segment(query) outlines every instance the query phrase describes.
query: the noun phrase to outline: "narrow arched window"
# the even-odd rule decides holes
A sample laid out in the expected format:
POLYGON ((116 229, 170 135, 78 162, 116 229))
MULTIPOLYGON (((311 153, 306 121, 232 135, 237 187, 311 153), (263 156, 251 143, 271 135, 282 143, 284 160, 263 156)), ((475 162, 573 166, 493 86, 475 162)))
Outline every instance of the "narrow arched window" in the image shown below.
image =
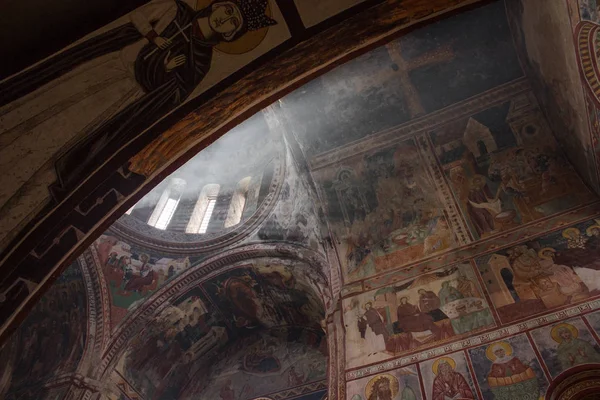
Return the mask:
POLYGON ((228 212, 227 217, 225 221, 224 226, 226 228, 239 224, 242 218, 247 199, 248 192, 251 180, 251 177, 247 177, 239 181, 236 189, 233 195, 228 212))
POLYGON ((216 184, 208 184, 203 187, 195 206, 190 219, 186 228, 186 233, 206 233, 215 207, 220 188, 220 185, 216 184))
POLYGON ((185 180, 178 178, 173 178, 166 189, 163 192, 148 221, 148 224, 158 229, 165 230, 169 224, 178 204, 186 184, 185 180))

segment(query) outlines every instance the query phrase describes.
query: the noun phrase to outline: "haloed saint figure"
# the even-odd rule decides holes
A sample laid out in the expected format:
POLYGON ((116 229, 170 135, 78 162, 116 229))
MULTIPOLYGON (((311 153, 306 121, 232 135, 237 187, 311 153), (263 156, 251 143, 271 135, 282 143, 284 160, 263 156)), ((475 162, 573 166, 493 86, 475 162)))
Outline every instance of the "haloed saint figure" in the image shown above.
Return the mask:
POLYGON ((154 0, 129 14, 130 22, 99 34, 59 53, 37 65, 0 83, 0 133, 27 134, 30 139, 65 136, 64 131, 72 128, 70 139, 77 136, 85 138, 58 161, 57 168, 59 175, 64 171, 67 176, 59 176, 63 186, 70 186, 91 169, 91 159, 105 160, 122 145, 142 132, 163 116, 184 102, 205 77, 211 67, 213 49, 223 43, 242 42, 248 33, 265 29, 278 23, 269 17, 267 0, 242 0, 214 1, 204 8, 195 9, 200 0, 154 0), (16 132, 23 126, 27 127, 27 132, 16 132), (68 126, 60 123, 61 119, 70 121, 68 126))

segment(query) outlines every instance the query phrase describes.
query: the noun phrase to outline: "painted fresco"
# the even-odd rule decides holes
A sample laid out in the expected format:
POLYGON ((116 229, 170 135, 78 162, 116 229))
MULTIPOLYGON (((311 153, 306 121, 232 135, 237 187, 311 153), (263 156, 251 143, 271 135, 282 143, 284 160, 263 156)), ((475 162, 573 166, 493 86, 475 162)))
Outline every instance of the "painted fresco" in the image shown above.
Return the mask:
POLYGON ((478 395, 470 373, 466 356, 463 352, 451 354, 419 364, 424 388, 428 400, 465 399, 477 399, 478 395))
POLYGON ((395 369, 384 374, 380 374, 347 383, 346 398, 352 400, 423 400, 416 366, 411 366, 405 368, 395 369))
POLYGON ((111 317, 112 327, 116 326, 129 310, 139 304, 146 298, 173 278, 190 267, 190 261, 187 257, 178 259, 168 258, 155 255, 151 256, 146 250, 136 248, 112 236, 102 235, 94 244, 97 254, 100 268, 110 290, 111 302, 111 317))
POLYGON ((600 364, 600 347, 581 318, 573 318, 575 319, 564 320, 559 323, 534 330, 530 333, 534 342, 550 374, 555 377, 573 367, 586 364, 600 364))
POLYGON ((499 317, 505 323, 527 318, 547 311, 579 302, 600 294, 600 267, 598 267, 600 246, 600 221, 592 220, 569 227, 495 253, 477 258, 476 262, 499 317))
POLYGON ((232 351, 231 358, 244 348, 248 352, 245 366, 237 368, 245 374, 235 381, 235 386, 228 386, 231 363, 222 365, 218 379, 226 399, 252 395, 243 383, 254 374, 264 374, 265 390, 285 387, 292 380, 307 382, 320 379, 322 367, 317 367, 318 352, 323 360, 327 351, 320 323, 324 316, 323 304, 315 295, 309 280, 305 280, 306 274, 296 273, 286 266, 260 263, 252 267, 237 268, 210 280, 190 291, 165 308, 135 337, 117 370, 128 382, 146 397, 156 399, 187 398, 215 388, 205 386, 208 382, 198 378, 206 375, 225 352, 232 351), (305 364, 293 368, 288 358, 295 352, 293 343, 301 343, 314 349, 305 364), (273 340, 278 343, 277 355, 270 344, 273 340), (232 345, 237 346, 235 351, 230 349, 232 345), (266 336, 257 337, 262 331, 266 336), (275 378, 267 379, 270 373, 275 378))
POLYGON ((1 122, 0 133, 8 145, 0 150, 1 167, 5 173, 1 176, 0 206, 21 189, 20 197, 28 200, 29 214, 47 199, 49 194, 38 188, 55 183, 54 168, 58 179, 51 189, 59 198, 64 190, 71 189, 122 146, 140 134, 166 115, 290 37, 286 24, 274 0, 207 1, 153 0, 129 14, 89 35, 75 44, 28 69, 2 82, 1 122), (55 165, 51 157, 63 150, 55 165), (28 188, 26 182, 35 182, 36 189, 28 188))
POLYGON ((571 166, 555 141, 547 124, 531 95, 520 95, 510 102, 491 108, 438 129, 431 134, 436 153, 475 238, 482 238, 568 209, 594 199, 592 195, 571 166))
POLYGON ((260 327, 273 327, 287 324, 292 325, 305 326, 309 325, 320 330, 320 322, 324 317, 323 301, 315 296, 314 285, 314 278, 307 274, 303 275, 306 280, 297 278, 301 275, 294 269, 285 265, 262 264, 256 265, 252 268, 240 268, 232 270, 208 282, 203 286, 209 297, 224 312, 229 316, 236 327, 250 330, 260 327))
POLYGON ((75 371, 83 354, 86 342, 87 312, 86 291, 79 265, 75 264, 66 269, 30 313, 18 329, 4 345, 0 351, 0 397, 8 400, 28 398, 36 398, 46 391, 40 386, 56 376, 75 371))
MULTIPOLYGON (((346 63, 325 75, 306 84, 280 101, 284 113, 290 120, 292 128, 309 158, 316 155, 402 124, 410 120, 436 111, 523 76, 513 45, 505 15, 503 2, 499 1, 408 32, 399 39, 346 63)), ((340 3, 332 0, 323 3, 340 3)))
POLYGON ((325 172, 320 171, 320 178, 328 203, 327 211, 331 227, 338 239, 337 246, 342 259, 342 271, 347 282, 374 275, 456 247, 457 241, 431 176, 430 167, 423 158, 416 140, 410 139, 397 145, 350 160, 325 172))
POLYGON ((522 334, 483 346, 469 350, 469 354, 475 375, 484 399, 505 400, 534 400, 543 399, 548 383, 539 362, 531 345, 526 336, 522 334))
POLYGON ((346 327, 346 360, 348 368, 379 361, 424 348, 437 346, 450 341, 454 341, 495 326, 495 321, 472 268, 468 263, 438 270, 420 276, 415 279, 398 283, 393 286, 371 291, 343 300, 344 314, 344 323, 346 327))

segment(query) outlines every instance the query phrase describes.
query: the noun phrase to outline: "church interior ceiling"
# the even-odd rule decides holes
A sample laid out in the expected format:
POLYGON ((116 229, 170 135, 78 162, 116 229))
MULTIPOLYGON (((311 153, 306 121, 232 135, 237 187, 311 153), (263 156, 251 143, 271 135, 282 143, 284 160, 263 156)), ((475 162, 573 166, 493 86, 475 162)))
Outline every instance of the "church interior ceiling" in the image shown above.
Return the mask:
MULTIPOLYGON (((597 394, 600 390, 600 207, 597 191, 597 153, 600 106, 592 77, 584 67, 590 51, 595 51, 600 9, 592 0, 571 0, 534 13, 538 0, 489 1, 419 26, 307 82, 234 127, 177 168, 158 175, 153 189, 141 196, 59 274, 0 348, 0 398, 63 400, 332 400, 559 399, 567 393, 597 394), (545 64, 561 35, 553 31, 543 44, 543 32, 552 28, 580 41, 561 45, 568 56, 553 69, 545 64), (528 25, 546 17, 541 32, 528 25)), ((347 13, 364 1, 295 2, 304 27, 317 27, 333 15, 347 13)), ((172 131, 134 157, 129 171, 163 163, 167 147, 183 145, 172 131)), ((260 11, 249 24, 286 20, 279 2, 249 1, 260 11)), ((17 289, 29 294, 36 283, 22 278, 17 289)), ((1 117, 31 103, 16 102, 1 117)), ((251 12, 234 2, 242 18, 251 12)), ((38 129, 33 125, 18 125, 20 129, 38 129)))

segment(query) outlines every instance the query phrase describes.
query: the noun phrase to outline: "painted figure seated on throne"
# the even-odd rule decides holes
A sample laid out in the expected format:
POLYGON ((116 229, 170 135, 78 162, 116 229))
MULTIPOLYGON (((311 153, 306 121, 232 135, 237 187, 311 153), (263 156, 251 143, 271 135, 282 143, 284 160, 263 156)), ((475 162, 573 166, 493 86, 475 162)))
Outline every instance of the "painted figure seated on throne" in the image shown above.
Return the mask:
POLYGON ((524 245, 519 245, 508 251, 510 263, 514 273, 513 286, 521 299, 540 299, 545 307, 549 309, 589 297, 589 291, 578 276, 571 268, 555 263, 554 256, 555 250, 551 248, 544 248, 538 252, 524 245))

